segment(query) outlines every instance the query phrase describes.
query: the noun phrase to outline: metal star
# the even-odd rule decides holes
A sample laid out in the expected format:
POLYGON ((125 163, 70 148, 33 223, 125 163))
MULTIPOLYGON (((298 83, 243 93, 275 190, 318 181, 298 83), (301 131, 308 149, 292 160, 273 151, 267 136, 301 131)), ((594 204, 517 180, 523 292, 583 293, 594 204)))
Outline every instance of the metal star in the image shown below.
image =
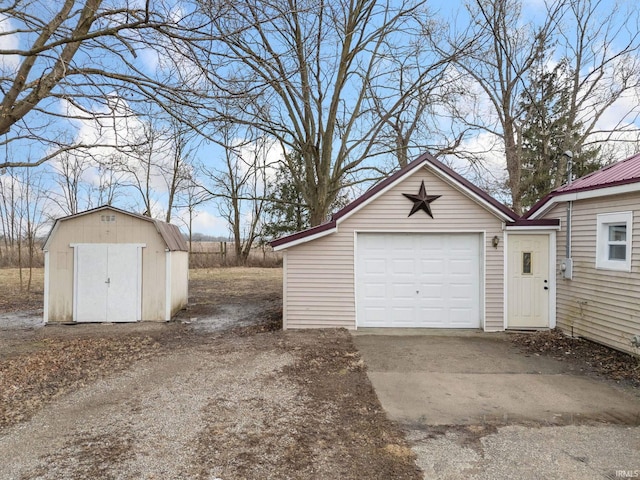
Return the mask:
POLYGON ((426 189, 423 180, 417 195, 403 193, 404 196, 414 202, 414 204, 408 216, 410 216, 420 210, 424 210, 431 218, 434 218, 430 207, 430 203, 441 197, 441 195, 427 195, 426 189))

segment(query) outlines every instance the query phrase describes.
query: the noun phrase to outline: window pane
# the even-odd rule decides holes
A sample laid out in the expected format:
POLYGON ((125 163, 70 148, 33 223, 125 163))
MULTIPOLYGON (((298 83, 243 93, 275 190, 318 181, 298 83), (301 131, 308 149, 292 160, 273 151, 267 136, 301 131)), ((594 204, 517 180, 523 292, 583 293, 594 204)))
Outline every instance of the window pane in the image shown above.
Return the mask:
POLYGON ((626 225, 609 225, 609 241, 626 241, 626 225))
POLYGON ((530 252, 523 252, 522 255, 522 273, 525 274, 531 274, 532 272, 532 253, 530 252))
POLYGON ((626 260, 626 245, 609 245, 609 260, 626 260))

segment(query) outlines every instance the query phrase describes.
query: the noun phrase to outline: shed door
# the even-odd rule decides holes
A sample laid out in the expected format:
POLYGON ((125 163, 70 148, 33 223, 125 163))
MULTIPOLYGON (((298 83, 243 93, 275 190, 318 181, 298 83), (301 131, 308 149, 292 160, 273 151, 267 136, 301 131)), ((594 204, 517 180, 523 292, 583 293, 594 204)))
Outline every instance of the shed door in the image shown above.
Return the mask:
POLYGON ((508 239, 508 275, 507 294, 508 316, 508 328, 544 328, 549 327, 549 294, 550 290, 549 263, 549 234, 509 234, 508 239))
POLYGON ((357 297, 357 327, 420 327, 443 328, 479 328, 481 324, 480 302, 481 268, 481 236, 477 234, 450 234, 360 233, 357 237, 356 293, 357 297))
POLYGON ((139 320, 139 307, 141 298, 140 253, 140 247, 136 245, 118 244, 83 244, 76 246, 75 293, 76 291, 74 319, 77 322, 133 322, 139 320))

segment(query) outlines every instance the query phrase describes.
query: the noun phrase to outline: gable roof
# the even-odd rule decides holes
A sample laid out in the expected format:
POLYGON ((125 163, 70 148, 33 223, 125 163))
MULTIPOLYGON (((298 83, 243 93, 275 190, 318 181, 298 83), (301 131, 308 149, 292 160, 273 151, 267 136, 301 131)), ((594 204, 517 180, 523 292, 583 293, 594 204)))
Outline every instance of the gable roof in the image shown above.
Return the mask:
POLYGON ((519 217, 509 208, 495 199, 428 153, 421 156, 390 176, 379 182, 362 195, 337 212, 333 214, 330 220, 320 225, 272 241, 271 245, 276 251, 315 239, 337 231, 337 225, 396 185, 422 168, 427 168, 438 176, 459 189, 465 194, 476 201, 499 218, 506 222, 515 222, 519 217))
POLYGON ((559 202, 604 196, 640 190, 640 154, 636 154, 623 160, 604 167, 572 182, 561 186, 548 194, 534 205, 523 217, 528 218, 535 218, 540 216, 550 209, 552 205, 559 202))
POLYGON ((178 227, 175 225, 135 213, 130 212, 108 205, 98 207, 74 214, 56 219, 43 245, 42 249, 47 250, 49 242, 58 226, 61 222, 76 218, 101 211, 108 210, 121 214, 127 215, 145 221, 153 223, 156 229, 164 241, 169 251, 188 251, 188 246, 178 227))

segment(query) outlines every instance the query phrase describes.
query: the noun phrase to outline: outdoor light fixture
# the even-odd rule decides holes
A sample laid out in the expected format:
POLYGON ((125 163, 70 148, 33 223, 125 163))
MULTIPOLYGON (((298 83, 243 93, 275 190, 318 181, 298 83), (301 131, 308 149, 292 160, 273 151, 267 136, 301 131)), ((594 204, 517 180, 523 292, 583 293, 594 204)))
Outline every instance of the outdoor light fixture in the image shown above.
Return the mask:
POLYGON ((497 249, 500 240, 498 236, 496 234, 492 239, 492 246, 497 249))

